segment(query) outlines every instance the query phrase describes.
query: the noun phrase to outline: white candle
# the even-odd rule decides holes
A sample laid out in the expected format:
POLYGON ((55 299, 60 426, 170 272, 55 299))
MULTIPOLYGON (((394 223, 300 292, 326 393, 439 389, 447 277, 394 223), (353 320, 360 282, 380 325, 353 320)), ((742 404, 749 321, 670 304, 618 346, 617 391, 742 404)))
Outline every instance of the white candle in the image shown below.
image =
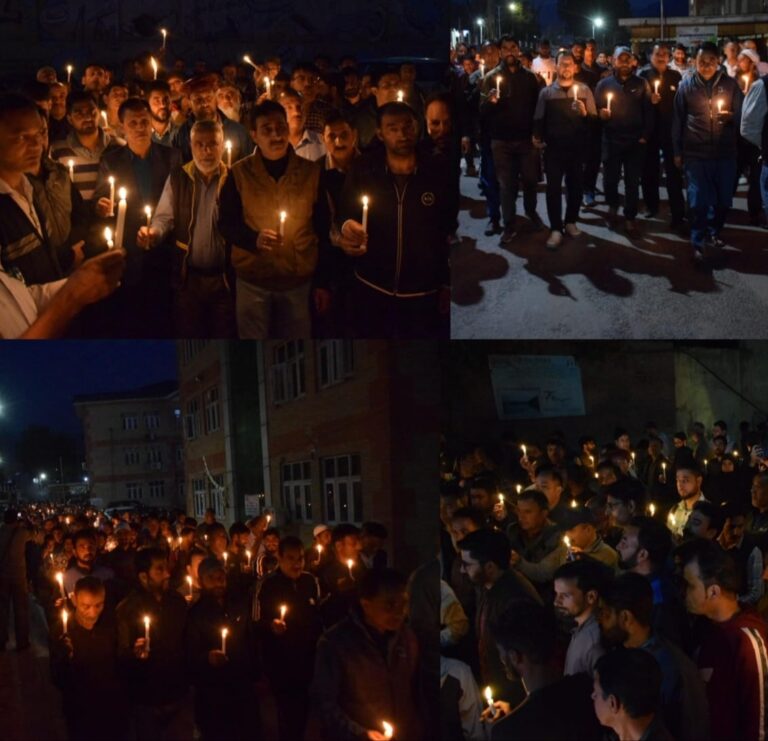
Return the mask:
MULTIPOLYGON (((271 521, 271 514, 267 514, 266 517, 268 527, 271 521)), ((285 212, 281 212, 281 220, 282 218, 282 214, 285 214, 287 218, 287 213, 285 212)))
POLYGON ((525 444, 522 444, 521 447, 522 452, 524 457, 527 457, 527 449, 525 444))
POLYGON ((228 552, 224 552, 223 554, 223 558, 225 570, 226 570, 228 563, 228 552))
POLYGON ((744 92, 748 92, 750 85, 750 76, 748 75, 743 75, 742 79, 744 83, 745 87, 744 92))
POLYGON ((247 54, 243 56, 243 61, 251 66, 255 69, 257 69, 257 67, 251 59, 249 55, 248 56, 247 54))
POLYGON ((63 633, 65 635, 67 634, 68 618, 68 613, 66 609, 62 609, 61 616, 62 617, 63 633))
POLYGON ((386 721, 382 721, 383 732, 384 738, 388 740, 393 738, 394 733, 394 729, 393 725, 386 721))
POLYGON ((268 97, 271 95, 271 80, 267 75, 265 78, 265 90, 268 97))
POLYGON ((166 48, 167 38, 167 30, 163 28, 162 27, 161 32, 163 39, 162 48, 164 49, 166 48))
POLYGON ((323 546, 320 544, 315 545, 317 551, 318 557, 318 562, 321 560, 322 556, 323 546))
POLYGON ((67 83, 71 85, 71 77, 73 69, 73 65, 68 65, 66 66, 67 74, 67 83))
POLYGON ((352 559, 348 559, 346 563, 347 563, 350 579, 354 580, 353 571, 354 562, 352 559))
POLYGON ((398 90, 397 93, 397 101, 399 102, 403 102, 404 100, 404 93, 402 90, 398 90))
POLYGON ((222 640, 221 649, 222 653, 226 654, 226 639, 228 634, 228 630, 226 627, 221 629, 221 636, 222 640))
MULTIPOLYGON (((281 210, 279 220, 279 235, 281 239, 284 238, 285 230, 285 222, 287 218, 287 212, 281 210)), ((271 517, 267 514, 267 523, 268 525, 271 517)))
POLYGON ((192 576, 188 575, 186 577, 189 589, 189 596, 192 597, 193 595, 193 581, 192 576))
POLYGON ((650 515, 652 518, 655 514, 655 505, 654 503, 650 503, 649 508, 650 515))
POLYGON ((579 85, 575 84, 573 86, 573 96, 574 100, 578 100, 578 86, 579 85))
POLYGON ((287 607, 285 604, 281 605, 280 606, 280 620, 284 625, 285 623, 285 616, 287 611, 287 607))
POLYGON ((245 551, 247 558, 247 568, 250 569, 251 565, 251 553, 250 549, 245 551))
POLYGON ((659 93, 660 81, 658 78, 654 83, 655 94, 658 95, 659 93))
POLYGON ((230 139, 225 142, 225 148, 227 152, 228 160, 228 167, 231 168, 232 166, 232 143, 230 139))
POLYGON ((485 65, 482 61, 479 66, 480 68, 481 75, 481 79, 483 79, 485 75, 485 65))
POLYGON ((611 104, 613 96, 613 93, 608 93, 607 96, 607 108, 608 112, 611 112, 611 104))
POLYGON ((108 249, 114 249, 113 233, 110 227, 106 227, 104 231, 104 236, 108 249))
POLYGON ((153 79, 157 81, 158 69, 158 65, 157 60, 153 57, 150 58, 150 63, 152 67, 153 71, 153 79))
POLYGON ((722 113, 724 101, 722 99, 718 99, 717 104, 718 113, 722 113))
POLYGON ((67 163, 69 171, 69 174, 71 182, 74 182, 74 164, 75 164, 73 159, 69 159, 67 163))
POLYGON ((110 203, 109 216, 114 218, 115 190, 115 180, 114 176, 109 176, 108 180, 110 185, 110 203))
POLYGON ((102 129, 106 129, 108 126, 108 116, 106 110, 102 110, 100 113, 103 123, 102 129))
POLYGON ((119 197, 117 220, 116 226, 115 245, 118 249, 122 249, 123 243, 127 205, 127 192, 125 188, 121 188, 118 193, 119 197))
POLYGON ((150 617, 146 614, 143 619, 144 624, 145 628, 145 649, 147 653, 150 651, 150 617))
POLYGON ((487 703, 490 710, 491 718, 495 718, 497 710, 494 706, 494 701, 492 695, 490 686, 485 687, 484 695, 487 703))
POLYGON ((565 535, 563 538, 563 542, 566 546, 567 550, 567 560, 572 560, 573 552, 572 553, 571 542, 569 536, 565 535))
MULTIPOLYGON (((152 209, 149 205, 145 205, 144 211, 146 216, 147 224, 147 228, 149 229, 151 221, 152 209)), ((172 546, 172 539, 171 537, 168 538, 169 546, 172 546)))
POLYGON ((503 77, 499 74, 496 78, 496 97, 499 98, 500 96, 500 86, 502 78, 503 77))
POLYGON ((62 598, 66 598, 66 594, 64 589, 63 580, 64 577, 63 572, 56 572, 55 578, 59 585, 62 598))
POLYGON ((365 194, 362 199, 363 206, 362 217, 362 228, 367 235, 368 221, 369 201, 369 197, 365 194))

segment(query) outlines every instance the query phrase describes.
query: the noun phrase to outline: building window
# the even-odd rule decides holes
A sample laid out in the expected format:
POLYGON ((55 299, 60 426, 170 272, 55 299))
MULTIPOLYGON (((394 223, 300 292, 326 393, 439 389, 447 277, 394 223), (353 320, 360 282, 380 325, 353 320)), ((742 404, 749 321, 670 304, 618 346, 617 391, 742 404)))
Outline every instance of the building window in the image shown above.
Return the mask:
POLYGON ((186 439, 191 440, 196 439, 199 434, 200 423, 199 416, 199 403, 197 399, 192 399, 186 404, 185 427, 185 431, 186 439))
POLYGON ((205 479, 194 479, 192 483, 195 518, 202 518, 204 515, 207 507, 206 498, 206 494, 207 492, 205 479))
POLYGON ((178 481, 178 487, 177 494, 179 500, 183 505, 186 510, 185 493, 185 481, 178 481))
POLYGON ((124 451, 124 460, 126 465, 135 465, 140 463, 140 451, 135 448, 126 448, 124 451))
POLYGON ((182 463, 183 461, 183 446, 180 445, 176 447, 176 462, 178 463, 182 463))
POLYGON ((149 497, 152 499, 164 499, 164 480, 158 480, 156 481, 149 481, 149 497))
POLYGON ((185 364, 189 362, 208 344, 209 340, 187 340, 183 342, 183 360, 185 364))
POLYGON ((354 365, 353 344, 352 340, 325 340, 318 343, 318 388, 325 388, 339 383, 353 375, 354 365))
POLYGON ((360 456, 356 454, 346 455, 323 459, 322 463, 323 479, 323 488, 325 499, 326 520, 330 523, 361 523, 363 519, 362 488, 360 469, 360 456))
POLYGON ((126 485, 126 491, 127 499, 132 500, 141 500, 143 497, 142 487, 141 483, 129 482, 126 485))
POLYGON ((282 465, 282 490, 283 506, 291 515, 294 520, 312 522, 311 485, 311 465, 309 461, 303 461, 282 465))
POLYGON ((212 477, 216 484, 211 483, 210 487, 212 507, 213 507, 217 518, 224 518, 225 514, 224 485, 224 478, 223 474, 217 474, 212 477))
POLYGON ((122 424, 122 429, 125 431, 138 429, 138 419, 137 415, 133 414, 121 414, 122 424))
POLYGON ((219 400, 218 387, 212 387, 205 392, 204 396, 206 427, 206 434, 209 434, 220 429, 220 421, 219 400))
POLYGON ((146 462, 150 468, 159 470, 162 469, 162 463, 163 457, 161 448, 151 447, 146 450, 146 462))
POLYGON ((300 340, 294 340, 275 346, 273 353, 272 377, 273 387, 273 403, 278 404, 292 400, 304 395, 305 391, 305 371, 304 342, 300 340))
POLYGON ((144 415, 145 427, 148 429, 158 429, 160 426, 160 416, 158 412, 153 412, 144 415))

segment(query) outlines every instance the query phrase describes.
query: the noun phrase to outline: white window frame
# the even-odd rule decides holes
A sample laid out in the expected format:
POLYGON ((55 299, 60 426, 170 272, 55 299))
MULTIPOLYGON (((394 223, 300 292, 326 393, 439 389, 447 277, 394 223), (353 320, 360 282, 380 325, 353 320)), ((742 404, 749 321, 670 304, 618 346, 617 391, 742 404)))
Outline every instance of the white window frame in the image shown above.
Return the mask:
POLYGON ((272 380, 272 398, 275 405, 298 399, 306 394, 306 372, 304 344, 303 340, 291 340, 273 347, 272 380))
POLYGON ((317 378, 318 388, 323 389, 340 383, 354 375, 354 345, 353 340, 333 339, 318 341, 317 346, 317 378))
POLYGON ((195 518, 198 519, 203 517, 207 508, 207 492, 206 481, 204 478, 192 479, 192 486, 194 510, 195 518))
POLYGON ((165 484, 164 480, 154 480, 148 482, 149 490, 149 499, 164 499, 165 495, 165 484))
POLYGON ((186 405, 185 424, 184 434, 187 440, 194 440, 198 438, 200 433, 200 405, 198 397, 188 400, 186 405))
POLYGON ((361 462, 359 454, 351 453, 335 456, 329 456, 321 460, 321 470, 323 498, 323 509, 325 513, 325 521, 330 524, 348 523, 359 524, 363 522, 363 500, 361 462), (326 474, 328 461, 333 461, 334 472, 332 476, 326 474), (339 474, 340 464, 345 459, 347 474, 339 474), (352 474, 354 458, 357 462, 357 474, 352 474))
POLYGON ((148 429, 156 430, 160 428, 160 414, 157 412, 152 412, 144 414, 145 427, 148 429))
POLYGON ((143 498, 143 488, 141 482, 125 482, 127 499, 135 501, 142 500, 143 498))
POLYGON ((217 519, 225 518, 225 506, 224 497, 225 493, 224 486, 224 474, 212 474, 212 477, 218 486, 214 486, 213 482, 209 482, 210 500, 217 519))
POLYGON ((126 413, 121 414, 122 428, 123 431, 130 431, 138 429, 138 417, 136 414, 126 413))
POLYGON ((290 513, 293 520, 300 522, 312 522, 312 500, 311 496, 312 484, 312 474, 311 461, 303 460, 283 464, 281 470, 281 484, 283 503, 284 508, 290 513))
POLYGON ((213 386, 205 391, 204 396, 205 422, 205 431, 206 435, 220 430, 220 415, 219 392, 218 386, 213 386))

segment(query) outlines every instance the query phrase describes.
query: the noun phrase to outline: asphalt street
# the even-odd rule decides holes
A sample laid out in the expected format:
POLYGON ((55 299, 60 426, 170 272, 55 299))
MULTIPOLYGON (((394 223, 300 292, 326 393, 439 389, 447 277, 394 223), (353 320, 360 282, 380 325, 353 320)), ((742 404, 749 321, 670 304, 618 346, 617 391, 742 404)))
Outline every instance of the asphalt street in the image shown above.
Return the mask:
MULTIPOLYGON (((741 184, 722 237, 726 244, 719 265, 711 270, 694 266, 689 241, 669 231, 665 199, 658 218, 644 219, 642 200, 638 222, 642 236, 632 242, 624 233, 621 212, 617 231, 608 230, 605 218, 607 211, 599 182, 596 208, 582 209, 578 226, 585 234, 575 239, 566 237, 556 253, 546 249, 548 228, 536 232, 522 228, 512 244, 502 247, 497 236, 487 237, 483 234, 487 221, 484 200, 478 189, 478 178, 461 176, 460 243, 452 249, 452 289, 451 338, 459 339, 524 338, 616 339, 687 338, 742 339, 764 337, 768 331, 768 231, 748 225, 745 186, 741 184)), ((539 185, 538 214, 548 224, 543 183, 539 185)), ((520 196, 517 213, 523 212, 520 196)))

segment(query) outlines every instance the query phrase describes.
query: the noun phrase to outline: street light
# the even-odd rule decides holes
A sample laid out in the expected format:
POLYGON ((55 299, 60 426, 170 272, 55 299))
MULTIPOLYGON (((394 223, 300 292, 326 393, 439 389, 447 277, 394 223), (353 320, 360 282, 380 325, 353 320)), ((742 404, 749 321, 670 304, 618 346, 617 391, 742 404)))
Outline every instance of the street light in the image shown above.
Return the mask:
POLYGON ((478 18, 476 22, 479 28, 480 42, 481 47, 483 43, 483 29, 484 21, 482 18, 478 18))
POLYGON ((39 475, 39 479, 42 481, 45 481, 47 477, 47 474, 43 472, 42 471, 39 475))
POLYGON ((604 26, 604 19, 601 17, 596 17, 592 19, 592 38, 596 38, 596 29, 602 29, 604 26))
POLYGON ((515 2, 511 2, 508 7, 511 12, 514 13, 518 12, 519 8, 519 4, 515 2))

